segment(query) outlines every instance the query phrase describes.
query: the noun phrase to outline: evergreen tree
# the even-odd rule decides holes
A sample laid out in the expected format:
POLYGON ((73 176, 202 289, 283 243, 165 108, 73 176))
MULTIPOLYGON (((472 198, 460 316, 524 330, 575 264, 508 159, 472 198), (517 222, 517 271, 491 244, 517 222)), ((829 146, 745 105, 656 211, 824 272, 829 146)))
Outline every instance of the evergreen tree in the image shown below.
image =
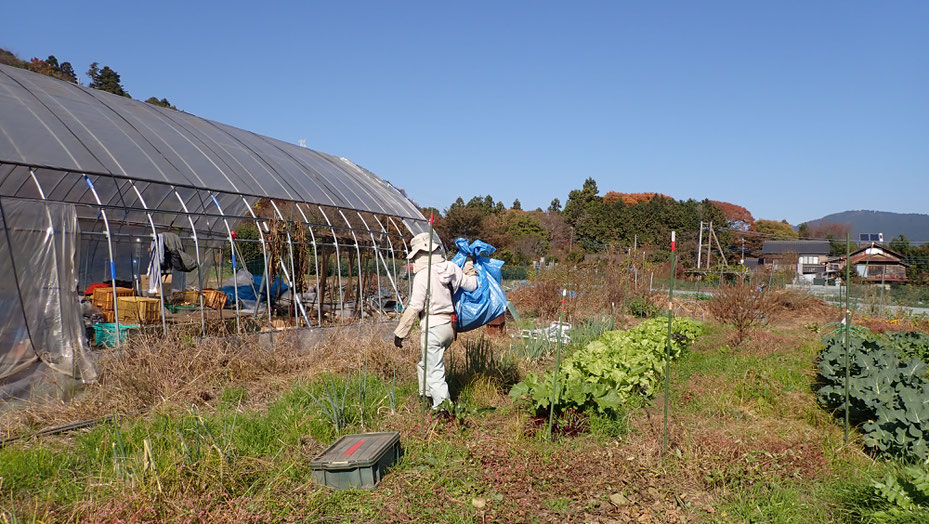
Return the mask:
POLYGON ((177 108, 173 105, 165 98, 159 99, 155 97, 150 97, 149 99, 145 100, 145 102, 153 105, 162 107, 176 110, 177 108))
POLYGON ((559 199, 558 198, 554 198, 548 208, 548 212, 553 214, 555 213, 559 213, 561 210, 561 204, 559 199))
POLYGON ((99 69, 97 62, 93 62, 90 67, 87 73, 91 80, 89 87, 129 98, 132 98, 121 84, 120 75, 108 66, 99 69))
POLYGON ((515 199, 513 203, 511 208, 515 210, 522 210, 520 201, 518 200, 520 199, 515 199))
POLYGON ((62 62, 60 66, 60 78, 75 84, 77 83, 77 77, 72 66, 70 62, 62 62))

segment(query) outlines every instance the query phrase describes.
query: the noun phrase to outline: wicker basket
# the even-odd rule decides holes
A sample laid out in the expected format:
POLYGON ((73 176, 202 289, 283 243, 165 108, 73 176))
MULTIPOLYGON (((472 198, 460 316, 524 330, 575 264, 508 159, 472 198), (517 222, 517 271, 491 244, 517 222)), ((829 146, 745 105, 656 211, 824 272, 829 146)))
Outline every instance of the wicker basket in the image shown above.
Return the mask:
POLYGON ((199 292, 195 290, 186 290, 182 291, 176 291, 172 293, 170 303, 177 305, 199 305, 199 292))
POLYGON ((111 310, 101 310, 100 313, 103 319, 103 322, 108 323, 115 323, 115 311, 111 310))
POLYGON ((205 305, 213 309, 220 310, 224 308, 228 298, 226 294, 221 291, 212 289, 204 289, 203 292, 205 305))
MULTIPOLYGON (((98 288, 93 291, 92 302, 95 306, 104 311, 111 311, 114 309, 113 294, 113 287, 107 287, 105 288, 98 288)), ((131 288, 116 287, 116 295, 119 297, 130 297, 134 294, 131 288)))
POLYGON ((142 324, 158 323, 161 319, 161 304, 159 299, 140 297, 120 297, 117 303, 120 322, 134 322, 142 324))

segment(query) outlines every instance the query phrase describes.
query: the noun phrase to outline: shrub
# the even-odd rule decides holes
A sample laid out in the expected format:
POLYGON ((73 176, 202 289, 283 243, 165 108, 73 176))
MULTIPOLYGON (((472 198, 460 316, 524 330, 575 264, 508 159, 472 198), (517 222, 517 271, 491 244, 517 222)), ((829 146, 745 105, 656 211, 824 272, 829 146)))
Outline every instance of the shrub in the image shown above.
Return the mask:
POLYGON ((735 345, 739 345, 744 341, 750 331, 763 322, 770 312, 771 303, 764 287, 754 286, 743 281, 738 283, 722 287, 717 291, 715 297, 707 303, 707 308, 710 313, 717 321, 733 326, 736 331, 735 345))

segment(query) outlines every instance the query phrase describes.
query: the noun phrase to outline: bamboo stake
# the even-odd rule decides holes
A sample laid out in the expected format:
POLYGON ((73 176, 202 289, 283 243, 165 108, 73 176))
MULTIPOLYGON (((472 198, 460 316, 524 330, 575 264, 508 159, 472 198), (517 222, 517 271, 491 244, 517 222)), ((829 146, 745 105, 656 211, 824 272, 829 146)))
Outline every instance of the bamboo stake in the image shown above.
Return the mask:
POLYGON ((558 327, 559 331, 556 349, 556 359, 553 380, 553 387, 550 406, 550 414, 548 426, 548 431, 549 439, 552 439, 553 416, 558 399, 558 394, 557 380, 560 369, 561 352, 563 341, 563 327, 566 299, 566 287, 562 292, 562 296, 558 327))
POLYGON ((425 426, 426 404, 426 377, 428 372, 427 361, 427 353, 429 333, 429 315, 431 308, 431 273, 434 227, 434 214, 431 213, 429 223, 429 240, 427 260, 427 283, 425 303, 425 319, 423 331, 422 359, 423 365, 422 388, 423 397, 422 406, 422 422, 424 428, 425 426))
POLYGON ((666 455, 668 451, 668 414, 670 390, 670 370, 671 348, 673 308, 673 296, 675 279, 676 251, 675 232, 671 231, 671 268, 668 309, 668 331, 665 355, 666 359, 665 374, 664 416, 663 447, 663 455, 666 455))
POLYGON ((850 317, 850 304, 849 300, 850 290, 850 249, 849 236, 847 233, 846 238, 846 283, 845 304, 844 327, 845 371, 845 377, 844 392, 845 396, 844 405, 844 442, 848 445, 849 437, 849 339, 850 317))

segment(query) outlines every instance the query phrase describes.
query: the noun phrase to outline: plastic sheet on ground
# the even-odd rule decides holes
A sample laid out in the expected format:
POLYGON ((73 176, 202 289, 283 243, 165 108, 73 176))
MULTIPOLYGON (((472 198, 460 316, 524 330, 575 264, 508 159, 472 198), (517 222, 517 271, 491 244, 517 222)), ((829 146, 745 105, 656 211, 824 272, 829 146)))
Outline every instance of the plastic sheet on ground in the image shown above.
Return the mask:
MULTIPOLYGON (((268 293, 262 276, 254 276, 251 283, 247 283, 238 285, 237 293, 233 285, 227 285, 220 288, 220 291, 227 295, 228 299, 227 304, 234 304, 237 295, 239 300, 244 303, 247 302, 266 300, 268 293), (256 291, 258 295, 256 298, 256 291)), ((276 277, 270 282, 271 294, 273 300, 280 298, 283 293, 289 289, 288 285, 284 283, 281 277, 276 277)), ((236 282, 240 281, 240 277, 243 270, 236 274, 236 282)))

